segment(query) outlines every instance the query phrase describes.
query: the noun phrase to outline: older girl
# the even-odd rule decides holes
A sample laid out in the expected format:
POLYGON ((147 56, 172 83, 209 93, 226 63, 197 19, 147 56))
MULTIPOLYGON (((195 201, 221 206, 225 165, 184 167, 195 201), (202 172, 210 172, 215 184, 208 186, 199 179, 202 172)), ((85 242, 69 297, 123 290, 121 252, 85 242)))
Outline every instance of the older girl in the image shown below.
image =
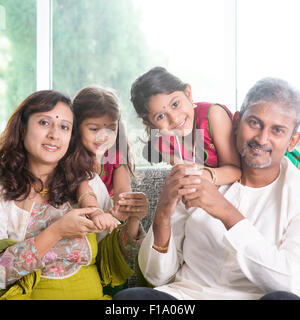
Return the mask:
POLYGON ((131 100, 136 111, 142 119, 148 130, 155 129, 159 131, 160 138, 154 138, 154 141, 149 140, 149 150, 156 149, 163 158, 169 160, 173 164, 185 160, 198 163, 204 165, 202 174, 214 183, 218 185, 227 184, 237 180, 241 177, 240 162, 239 157, 234 145, 232 130, 232 116, 229 110, 223 105, 203 102, 197 103, 193 103, 192 92, 191 86, 170 73, 165 69, 161 67, 155 67, 139 77, 133 84, 131 90, 131 100), (181 138, 176 140, 173 136, 181 138))

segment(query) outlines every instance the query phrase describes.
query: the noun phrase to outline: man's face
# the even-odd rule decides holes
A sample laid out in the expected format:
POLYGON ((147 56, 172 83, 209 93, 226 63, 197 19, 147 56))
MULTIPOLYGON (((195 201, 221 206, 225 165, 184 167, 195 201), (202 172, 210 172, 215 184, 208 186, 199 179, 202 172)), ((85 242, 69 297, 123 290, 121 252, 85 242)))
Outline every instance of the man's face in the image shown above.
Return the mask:
POLYGON ((295 127, 296 119, 296 112, 292 109, 287 109, 275 102, 271 102, 269 103, 257 104, 250 107, 245 111, 239 123, 236 134, 237 134, 237 149, 241 156, 243 164, 255 168, 267 168, 279 166, 282 158, 288 148, 293 148, 294 144, 296 144, 295 139, 299 139, 299 135, 297 135, 292 138, 292 134, 295 127))

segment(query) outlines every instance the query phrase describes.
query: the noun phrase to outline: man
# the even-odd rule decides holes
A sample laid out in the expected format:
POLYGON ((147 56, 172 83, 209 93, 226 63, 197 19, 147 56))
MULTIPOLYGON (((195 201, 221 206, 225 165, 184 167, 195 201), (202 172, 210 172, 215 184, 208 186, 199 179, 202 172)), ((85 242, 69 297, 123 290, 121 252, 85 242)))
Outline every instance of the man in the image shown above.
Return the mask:
POLYGON ((234 118, 237 149, 241 157, 242 175, 240 181, 218 188, 209 181, 201 177, 193 165, 179 165, 173 168, 166 180, 157 208, 153 224, 144 240, 139 253, 139 266, 145 278, 154 286, 155 290, 148 288, 129 289, 120 293, 115 299, 259 299, 266 294, 275 291, 285 291, 281 294, 272 296, 276 299, 295 299, 300 293, 300 196, 300 172, 284 155, 286 151, 292 151, 300 139, 300 133, 296 131, 299 125, 300 99, 299 93, 292 89, 286 82, 279 79, 268 78, 257 82, 247 95, 240 111, 234 118))

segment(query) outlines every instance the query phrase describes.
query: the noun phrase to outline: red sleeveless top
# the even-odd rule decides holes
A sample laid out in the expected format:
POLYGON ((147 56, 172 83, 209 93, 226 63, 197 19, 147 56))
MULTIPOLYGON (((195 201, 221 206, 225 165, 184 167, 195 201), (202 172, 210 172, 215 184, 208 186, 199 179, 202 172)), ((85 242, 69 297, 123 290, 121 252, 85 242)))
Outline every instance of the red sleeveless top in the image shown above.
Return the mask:
POLYGON ((104 163, 101 164, 101 171, 99 175, 99 176, 105 185, 108 191, 110 197, 113 197, 114 193, 113 190, 113 178, 114 170, 117 169, 122 166, 125 162, 123 159, 122 154, 118 151, 116 151, 116 154, 112 156, 108 156, 108 151, 106 151, 104 155, 104 163))
MULTIPOLYGON (((213 140, 209 115, 210 109, 214 104, 209 103, 205 102, 200 102, 195 104, 198 106, 194 108, 194 114, 195 118, 194 121, 196 129, 201 129, 199 130, 194 130, 195 153, 193 156, 193 151, 188 147, 184 145, 184 138, 179 136, 177 141, 174 136, 162 136, 157 139, 154 148, 162 154, 170 154, 174 155, 174 152, 178 157, 179 153, 179 150, 181 150, 182 158, 192 162, 194 157, 196 163, 204 164, 210 167, 218 167, 218 157, 216 149, 213 140)), ((220 106, 226 111, 232 121, 232 114, 226 106, 218 104, 220 106)))

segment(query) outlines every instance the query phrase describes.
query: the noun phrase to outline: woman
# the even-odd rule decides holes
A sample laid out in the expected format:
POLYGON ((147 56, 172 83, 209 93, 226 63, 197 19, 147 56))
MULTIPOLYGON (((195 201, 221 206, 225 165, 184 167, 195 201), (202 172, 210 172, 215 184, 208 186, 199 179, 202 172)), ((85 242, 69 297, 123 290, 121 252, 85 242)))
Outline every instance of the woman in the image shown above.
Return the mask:
POLYGON ((0 248, 0 286, 2 299, 18 298, 31 299, 111 299, 103 294, 102 285, 117 286, 124 282, 133 272, 127 264, 122 253, 126 253, 130 245, 136 248, 139 243, 138 238, 142 232, 140 228, 137 234, 128 234, 126 227, 115 229, 112 234, 105 236, 100 234, 103 239, 99 244, 98 266, 99 272, 95 263, 98 249, 96 235, 97 228, 87 215, 94 212, 95 208, 73 209, 79 184, 89 176, 89 183, 96 195, 100 206, 107 212, 111 205, 107 190, 99 178, 86 168, 77 168, 76 163, 76 147, 73 132, 74 119, 70 99, 57 91, 46 90, 34 93, 25 99, 10 118, 0 141, 0 166, 1 170, 0 181, 1 194, 0 203, 0 248))

